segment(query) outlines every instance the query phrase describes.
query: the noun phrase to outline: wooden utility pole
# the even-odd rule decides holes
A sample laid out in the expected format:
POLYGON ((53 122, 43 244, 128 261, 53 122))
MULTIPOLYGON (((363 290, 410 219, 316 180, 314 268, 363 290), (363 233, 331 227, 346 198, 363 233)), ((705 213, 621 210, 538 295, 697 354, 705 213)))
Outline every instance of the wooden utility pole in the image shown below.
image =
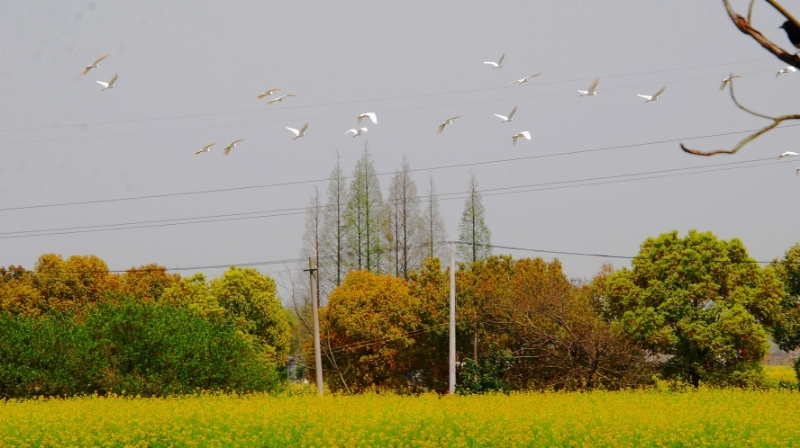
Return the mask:
POLYGON ((318 270, 314 265, 313 257, 309 257, 309 268, 304 270, 309 272, 310 276, 310 289, 312 302, 313 316, 313 323, 315 359, 316 382, 319 395, 323 395, 323 377, 322 372, 321 349, 319 321, 319 303, 317 295, 317 274, 318 270))
POLYGON ((455 240, 450 242, 451 259, 450 268, 450 315, 449 338, 449 394, 455 394, 456 376, 456 320, 455 269, 455 240))

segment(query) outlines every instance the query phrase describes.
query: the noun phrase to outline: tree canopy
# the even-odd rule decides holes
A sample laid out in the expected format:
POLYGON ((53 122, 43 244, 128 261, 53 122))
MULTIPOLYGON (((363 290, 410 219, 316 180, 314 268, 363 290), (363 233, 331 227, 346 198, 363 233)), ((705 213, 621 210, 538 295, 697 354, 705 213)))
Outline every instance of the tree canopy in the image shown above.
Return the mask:
POLYGON ((675 231, 647 239, 634 259, 632 269, 624 268, 597 280, 602 291, 596 299, 603 313, 623 329, 624 333, 638 340, 663 362, 665 375, 684 379, 697 387, 702 379, 715 383, 745 382, 757 371, 767 349, 768 337, 763 325, 769 326, 778 318, 785 291, 773 267, 762 268, 750 257, 741 241, 735 238, 728 241, 721 240, 709 232, 692 231, 682 238, 675 231))

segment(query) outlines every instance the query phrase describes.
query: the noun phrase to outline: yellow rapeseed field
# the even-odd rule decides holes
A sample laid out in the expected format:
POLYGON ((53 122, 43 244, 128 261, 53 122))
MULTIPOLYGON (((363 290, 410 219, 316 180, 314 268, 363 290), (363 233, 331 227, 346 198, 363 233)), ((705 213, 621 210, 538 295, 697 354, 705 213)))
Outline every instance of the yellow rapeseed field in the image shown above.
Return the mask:
POLYGON ((436 395, 406 396, 368 394, 357 396, 214 396, 150 399, 117 397, 35 400, 0 403, 0 446, 265 446, 272 447, 299 446, 315 447, 408 446, 414 447, 543 446, 596 447, 635 446, 800 446, 800 393, 787 391, 702 390, 678 393, 654 392, 533 393, 505 395, 441 397, 436 395))

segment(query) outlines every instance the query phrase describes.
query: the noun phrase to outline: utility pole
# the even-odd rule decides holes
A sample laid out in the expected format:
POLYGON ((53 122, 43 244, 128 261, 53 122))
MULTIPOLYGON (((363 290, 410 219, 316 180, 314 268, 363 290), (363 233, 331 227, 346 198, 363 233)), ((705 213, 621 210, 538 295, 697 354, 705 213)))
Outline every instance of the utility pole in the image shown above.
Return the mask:
POLYGON ((455 394, 456 376, 456 321, 455 270, 455 240, 450 242, 451 261, 450 268, 450 315, 449 338, 449 394, 455 394))
POLYGON ((323 395, 323 380, 321 354, 320 332, 319 323, 319 304, 317 295, 316 280, 316 275, 318 270, 314 265, 314 261, 312 257, 309 257, 309 268, 303 270, 309 272, 310 276, 310 288, 312 301, 313 317, 313 323, 315 360, 316 382, 319 395, 323 395))

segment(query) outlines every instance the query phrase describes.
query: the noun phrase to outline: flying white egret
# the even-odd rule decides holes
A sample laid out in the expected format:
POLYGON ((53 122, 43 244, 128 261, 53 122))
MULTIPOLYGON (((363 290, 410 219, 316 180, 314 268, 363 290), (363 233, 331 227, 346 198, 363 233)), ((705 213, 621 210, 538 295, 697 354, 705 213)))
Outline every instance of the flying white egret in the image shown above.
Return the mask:
POLYGON ((292 140, 296 140, 297 138, 304 137, 307 129, 308 127, 308 123, 305 123, 301 128, 300 130, 288 127, 286 128, 295 134, 295 136, 292 140))
POLYGON ((779 160, 785 157, 793 156, 797 156, 798 154, 799 153, 788 151, 779 155, 777 159, 779 160))
POLYGON ((281 90, 283 90, 280 88, 275 88, 264 91, 258 95, 257 94, 257 99, 262 99, 267 96, 272 96, 276 91, 281 90))
POLYGON ((371 112, 366 112, 368 113, 363 113, 359 115, 358 114, 357 121, 358 119, 358 124, 360 124, 362 119, 365 118, 369 118, 372 122, 373 124, 377 124, 377 118, 375 113, 371 112))
POLYGON ((439 133, 443 132, 443 131, 447 125, 452 124, 453 124, 454 121, 462 116, 461 114, 458 115, 450 118, 446 120, 439 125, 437 133, 439 133))
POLYGON ((786 68, 779 70, 776 74, 776 78, 784 74, 792 73, 797 71, 797 69, 795 67, 791 66, 787 66, 786 68))
POLYGON ((223 155, 227 156, 230 152, 231 150, 237 146, 237 144, 243 141, 243 139, 238 139, 228 145, 224 148, 224 153, 223 155))
POLYGON ((515 113, 517 110, 517 106, 515 106, 511 111, 508 116, 508 117, 497 114, 493 114, 496 116, 500 118, 501 118, 503 123, 508 122, 513 122, 513 117, 515 113))
POLYGON ((541 75, 541 72, 534 74, 520 79, 512 82, 510 83, 520 85, 523 83, 529 82, 530 79, 541 75))
POLYGON ((267 104, 271 104, 277 102, 283 102, 285 98, 289 97, 293 97, 297 95, 293 94, 287 94, 275 98, 267 102, 267 104))
POLYGON ((599 82, 599 78, 595 78, 590 85, 588 89, 589 90, 583 91, 584 90, 579 90, 580 96, 593 96, 597 95, 596 88, 599 82))
POLYGON ((217 143, 216 141, 207 145, 200 150, 199 150, 194 153, 196 155, 200 154, 204 152, 210 152, 212 147, 213 146, 217 143))
POLYGON ((516 134, 512 136, 513 144, 514 145, 516 145, 517 139, 521 137, 522 137, 528 140, 532 140, 529 132, 527 131, 523 131, 521 132, 516 134))
POLYGON ((108 54, 104 54, 96 60, 91 64, 85 67, 85 68, 81 74, 81 75, 85 75, 86 74, 93 68, 97 68, 100 66, 100 62, 102 61, 110 55, 108 54))
POLYGON ((98 83, 104 87, 102 91, 115 88, 115 83, 119 75, 115 74, 114 74, 108 83, 100 81, 96 81, 98 83))
POLYGON ((501 55, 501 56, 497 62, 483 62, 483 63, 488 65, 492 65, 494 69, 502 68, 502 63, 504 59, 505 55, 505 53, 501 55))
POLYGON ((737 75, 732 75, 722 80, 721 83, 719 90, 721 91, 725 89, 728 84, 728 83, 732 82, 733 79, 737 78, 741 78, 741 76, 737 75))
POLYGON ((637 95, 642 98, 646 99, 646 103, 652 102, 653 101, 657 101, 661 96, 665 90, 666 86, 662 86, 654 95, 650 96, 639 94, 637 95))
POLYGON ((353 133, 353 138, 358 137, 356 136, 363 135, 361 134, 368 131, 367 127, 363 127, 359 129, 351 129, 345 132, 345 136, 346 135, 350 133, 353 133))

